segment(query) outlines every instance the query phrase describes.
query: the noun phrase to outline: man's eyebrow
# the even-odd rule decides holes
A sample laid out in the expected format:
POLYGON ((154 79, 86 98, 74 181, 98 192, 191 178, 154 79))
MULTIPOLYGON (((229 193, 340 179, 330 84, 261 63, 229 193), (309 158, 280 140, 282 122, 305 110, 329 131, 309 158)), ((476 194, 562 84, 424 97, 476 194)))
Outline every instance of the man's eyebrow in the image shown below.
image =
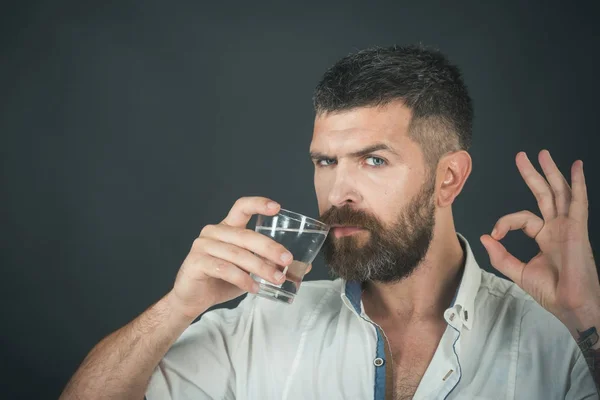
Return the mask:
POLYGON ((375 144, 362 149, 355 152, 350 153, 350 156, 355 158, 364 156, 374 152, 383 150, 386 151, 390 152, 397 155, 397 153, 389 146, 385 144, 381 143, 377 144, 375 144))
MULTIPOLYGON (((390 146, 382 143, 378 143, 380 144, 375 144, 351 153, 348 155, 351 157, 358 158, 369 154, 374 152, 383 150, 388 151, 392 153, 397 155, 397 152, 393 150, 390 146)), ((317 159, 325 159, 334 158, 336 157, 329 156, 323 153, 311 151, 310 154, 310 158, 314 160, 317 159)))
POLYGON ((310 158, 313 160, 322 159, 326 159, 331 158, 333 157, 330 157, 325 154, 324 153, 311 151, 309 154, 310 154, 310 158))

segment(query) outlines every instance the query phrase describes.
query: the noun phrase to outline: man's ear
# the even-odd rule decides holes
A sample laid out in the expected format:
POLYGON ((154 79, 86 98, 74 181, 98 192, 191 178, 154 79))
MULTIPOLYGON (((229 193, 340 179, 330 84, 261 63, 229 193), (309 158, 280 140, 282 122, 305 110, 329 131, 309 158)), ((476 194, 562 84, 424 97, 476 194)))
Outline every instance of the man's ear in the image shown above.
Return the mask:
POLYGON ((450 153, 443 156, 438 163, 437 174, 438 189, 437 204, 440 207, 446 207, 451 205, 462 190, 465 183, 471 172, 472 166, 472 160, 469 154, 463 150, 450 153))

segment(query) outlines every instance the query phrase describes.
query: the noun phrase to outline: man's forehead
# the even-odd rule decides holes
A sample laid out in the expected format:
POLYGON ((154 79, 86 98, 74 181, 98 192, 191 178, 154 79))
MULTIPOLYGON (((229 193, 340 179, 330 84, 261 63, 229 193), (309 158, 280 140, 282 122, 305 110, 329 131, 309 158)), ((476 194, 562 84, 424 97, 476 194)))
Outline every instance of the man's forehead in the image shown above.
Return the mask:
POLYGON ((330 113, 318 115, 315 119, 313 135, 311 146, 311 151, 340 151, 345 150, 350 151, 377 143, 385 143, 392 147, 403 142, 407 139, 411 115, 411 111, 401 104, 391 104, 384 107, 363 107, 341 112, 330 113))

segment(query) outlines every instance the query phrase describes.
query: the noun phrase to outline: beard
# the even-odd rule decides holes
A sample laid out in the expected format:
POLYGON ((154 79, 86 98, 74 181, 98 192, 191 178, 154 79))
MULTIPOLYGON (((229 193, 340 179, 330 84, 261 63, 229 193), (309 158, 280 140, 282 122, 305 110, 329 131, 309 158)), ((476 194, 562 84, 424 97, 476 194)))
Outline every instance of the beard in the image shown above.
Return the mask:
POLYGON ((332 274, 349 281, 356 281, 360 282, 373 281, 386 283, 397 282, 409 276, 425 258, 432 240, 435 223, 435 207, 433 199, 435 179, 428 179, 419 192, 401 212, 396 221, 388 228, 374 216, 362 210, 356 210, 347 205, 340 207, 331 207, 319 219, 329 225, 339 225, 359 227, 367 231, 368 238, 364 244, 364 232, 344 237, 336 238, 330 232, 323 246, 323 252, 326 263, 330 266, 332 274))

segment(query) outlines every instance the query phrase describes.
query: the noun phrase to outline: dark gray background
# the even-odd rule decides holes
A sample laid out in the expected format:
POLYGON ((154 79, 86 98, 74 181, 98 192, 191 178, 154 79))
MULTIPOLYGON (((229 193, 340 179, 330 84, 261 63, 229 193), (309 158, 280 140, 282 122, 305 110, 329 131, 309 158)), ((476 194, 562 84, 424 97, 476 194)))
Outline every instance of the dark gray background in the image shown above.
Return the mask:
MULTIPOLYGON (((315 216, 317 212, 312 183, 312 167, 307 154, 312 130, 311 91, 324 70, 346 53, 371 45, 422 43, 438 47, 462 68, 475 103, 473 173, 454 207, 458 230, 469 238, 481 265, 488 269, 488 258, 478 239, 504 214, 524 209, 538 210, 514 164, 515 153, 526 149, 533 160, 540 149, 549 148, 564 173, 577 157, 584 160, 591 204, 590 233, 593 245, 599 246, 600 220, 596 211, 599 194, 597 149, 599 30, 593 1, 568 5, 546 1, 450 2, 324 3, 189 2, 121 1, 108 6, 78 2, 20 2, 0 10, 0 122, 2 162, 0 370, 1 398, 55 398, 86 353, 104 336, 129 321, 169 290, 178 269, 203 225, 220 221, 238 196, 269 195, 287 208, 315 216)), ((535 254, 535 245, 521 233, 513 233, 504 243, 523 259, 535 254)), ((319 259, 308 279, 326 279, 327 271, 319 259)))

